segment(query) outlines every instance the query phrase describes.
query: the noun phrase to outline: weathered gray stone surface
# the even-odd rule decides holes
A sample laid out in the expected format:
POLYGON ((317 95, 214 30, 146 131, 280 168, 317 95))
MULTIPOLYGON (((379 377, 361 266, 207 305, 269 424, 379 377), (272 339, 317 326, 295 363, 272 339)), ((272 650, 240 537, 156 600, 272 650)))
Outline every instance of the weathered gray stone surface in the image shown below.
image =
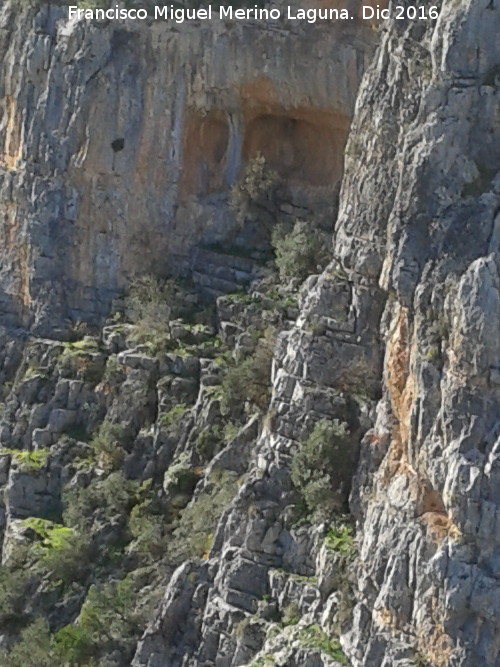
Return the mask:
MULTIPOLYGON (((232 625, 247 604, 229 602, 232 579, 222 563, 230 551, 232 563, 250 559, 266 567, 286 563, 293 572, 317 574, 321 603, 309 603, 310 618, 327 628, 335 614, 336 595, 328 584, 332 563, 319 551, 315 569, 306 557, 315 553, 314 539, 302 551, 286 527, 288 453, 300 437, 304 423, 321 415, 342 416, 342 394, 362 389, 367 398, 381 396, 378 404, 367 402, 357 418, 363 437, 350 503, 356 517, 359 551, 355 577, 355 605, 351 623, 345 627, 341 642, 353 665, 497 665, 500 658, 497 644, 498 622, 496 453, 498 449, 499 291, 498 229, 500 133, 498 124, 500 47, 495 35, 500 31, 500 6, 476 1, 440 3, 441 15, 437 23, 395 22, 384 27, 381 44, 362 86, 346 154, 346 169, 334 245, 335 260, 321 277, 309 280, 303 288, 300 314, 295 327, 281 337, 275 361, 271 428, 262 435, 251 474, 223 525, 220 551, 211 554, 219 569, 209 592, 200 631, 182 664, 240 664, 232 625), (322 335, 311 334, 307 324, 320 319, 322 335), (255 512, 246 516, 250 501, 255 512)), ((260 656, 271 654, 275 664, 296 664, 271 648, 268 640, 260 656)), ((268 573, 270 597, 279 600, 284 585, 268 573)), ((144 652, 139 649, 134 665, 148 664, 144 652)))
MULTIPOLYGON (((183 273, 193 261, 199 282, 210 290, 225 292, 248 281, 248 263, 219 276, 193 252, 197 246, 223 242, 239 231, 226 206, 227 192, 247 160, 260 151, 288 180, 299 205, 309 201, 324 209, 332 208, 342 173, 343 150, 360 78, 372 49, 373 31, 356 21, 346 26, 271 24, 256 21, 215 21, 177 25, 161 20, 145 26, 142 21, 117 21, 102 25, 67 20, 67 8, 51 4, 33 7, 5 1, 0 11, 0 194, 2 206, 0 284, 3 316, 35 326, 38 331, 53 334, 68 318, 98 321, 108 314, 111 301, 135 274, 154 271, 183 273)), ((252 244, 252 238, 243 238, 244 248, 252 244)))
MULTIPOLYGON (((499 543, 500 249, 500 8, 498 0, 441 0, 437 22, 391 20, 381 26, 379 47, 362 83, 345 155, 346 167, 329 267, 301 285, 297 306, 277 306, 257 282, 243 298, 218 297, 216 315, 220 343, 210 327, 194 329, 177 318, 170 323, 169 349, 156 353, 134 340, 132 324, 106 325, 99 340, 74 347, 10 330, 0 331, 0 372, 3 407, 0 422, 2 563, 8 567, 35 539, 25 520, 60 512, 67 489, 100 491, 118 473, 135 487, 136 499, 109 518, 106 506, 95 508, 89 531, 94 555, 122 549, 120 570, 103 570, 101 562, 81 576, 73 602, 47 602, 41 578, 28 606, 50 616, 51 630, 76 621, 90 583, 133 574, 137 610, 148 595, 157 601, 131 635, 106 649, 106 658, 136 667, 334 666, 348 662, 357 667, 499 666, 500 556, 499 543), (349 433, 346 461, 329 493, 339 511, 338 521, 355 523, 355 537, 339 541, 335 521, 301 516, 291 474, 293 455, 321 420, 345 422, 349 433), (241 362, 269 322, 280 330, 274 351, 270 405, 257 416, 243 404, 226 408, 222 392, 229 356, 241 362), (130 535, 130 516, 140 517, 142 492, 157 523, 141 525, 150 549, 146 562, 139 538, 130 535), (119 427, 114 449, 85 442, 104 422, 119 427)), ((269 90, 256 84, 240 97, 245 72, 268 71, 280 108, 350 107, 365 47, 342 42, 333 57, 334 40, 320 27, 314 53, 323 65, 303 71, 300 51, 277 58, 282 32, 263 33, 236 75, 223 57, 212 70, 199 55, 234 49, 247 30, 233 27, 209 34, 152 28, 147 37, 129 25, 115 31, 66 25, 56 8, 29 15, 39 36, 25 52, 8 6, 2 10, 4 69, 25 115, 21 143, 7 113, 0 127, 6 143, 1 205, 7 209, 25 181, 34 194, 13 217, 29 226, 14 228, 15 238, 40 243, 27 210, 49 216, 51 197, 67 210, 72 232, 61 239, 85 255, 76 277, 66 265, 75 255, 50 264, 71 279, 67 293, 32 291, 26 305, 41 323, 46 313, 89 312, 84 298, 106 310, 105 288, 119 288, 126 272, 138 270, 125 247, 139 231, 157 240, 164 212, 177 200, 179 216, 198 209, 193 228, 216 238, 206 207, 221 210, 215 200, 176 199, 178 159, 171 155, 158 181, 145 168, 143 181, 133 180, 175 129, 179 111, 224 109, 234 120, 252 100, 272 105, 269 90), (49 110, 29 119, 26 82, 11 57, 24 52, 38 98, 49 110), (79 119, 70 117, 54 91, 63 70, 82 112, 79 119), (172 48, 184 62, 202 62, 173 83, 179 61, 169 61, 167 75, 158 63, 172 48), (115 91, 121 76, 128 81, 114 117, 97 102, 115 91), (145 126, 145 105, 171 105, 165 124, 145 126), (125 148, 113 156, 98 149, 128 127, 125 148), (133 74, 141 74, 146 51, 157 65, 146 83, 131 83, 133 74), (91 238, 116 265, 99 264, 97 251, 79 243, 91 238), (329 85, 352 56, 356 75, 329 85), (37 141, 46 159, 38 166, 26 162, 37 141), (124 161, 129 139, 139 158, 129 169, 124 161), (119 232, 116 210, 132 223, 126 233, 119 232), (96 206, 101 210, 96 225, 85 226, 96 206), (67 193, 81 187, 69 207, 67 193), (142 193, 132 204, 132 186, 142 193), (168 191, 168 206, 157 194, 168 191)), ((254 263, 205 249, 197 285, 224 293, 253 279, 254 263)), ((186 238, 165 232, 173 254, 187 256, 186 238)), ((28 265, 9 274, 19 281, 5 291, 20 297, 23 272, 37 254, 28 254, 28 265)), ((19 259, 11 248, 5 248, 5 275, 19 259)), ((46 287, 44 261, 32 274, 46 287)), ((1 646, 16 640, 15 632, 6 628, 1 646)))

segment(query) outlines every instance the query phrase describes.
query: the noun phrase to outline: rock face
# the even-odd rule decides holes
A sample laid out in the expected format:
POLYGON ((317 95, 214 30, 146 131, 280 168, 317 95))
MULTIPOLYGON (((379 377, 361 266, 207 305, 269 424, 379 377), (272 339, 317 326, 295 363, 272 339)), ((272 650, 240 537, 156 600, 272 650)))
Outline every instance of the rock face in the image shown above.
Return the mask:
MULTIPOLYGON (((362 82, 345 151, 345 170, 330 262, 325 270, 304 280, 295 305, 290 289, 252 280, 251 266, 201 250, 195 272, 222 270, 220 281, 250 283, 249 292, 217 298, 218 339, 209 327, 171 320, 163 349, 151 336, 137 345, 138 324, 115 323, 104 328, 99 339, 65 343, 2 332, 1 367, 5 405, 0 425, 3 551, 3 567, 15 569, 16 557, 55 527, 39 524, 53 513, 58 529, 82 530, 71 500, 88 488, 103 506, 82 505, 93 552, 107 555, 58 594, 43 586, 56 570, 45 554, 22 613, 28 618, 49 617, 48 651, 60 651, 62 632, 75 627, 98 655, 112 664, 139 667, 333 666, 349 663, 357 667, 428 665, 434 667, 500 664, 499 629, 498 456, 500 445, 500 122, 500 6, 497 0, 441 0, 438 21, 389 20, 380 27, 380 44, 362 82), (88 623, 95 585, 103 597, 116 580, 132 582, 134 610, 148 609, 131 631, 117 631, 124 611, 110 611, 109 634, 88 623), (269 403, 256 364, 270 357, 265 333, 271 324, 279 332, 274 350, 269 403), (95 437, 87 444, 77 431, 82 427, 95 437), (116 492, 117 474, 128 495, 116 492), (308 464, 313 472, 301 487, 308 464)), ((242 156, 269 146, 268 158, 294 183, 302 142, 317 148, 308 127, 321 121, 327 152, 300 172, 318 190, 304 189, 320 205, 339 171, 332 152, 339 123, 331 118, 351 97, 319 86, 331 72, 326 63, 318 80, 295 70, 291 81, 308 79, 300 94, 284 86, 276 103, 266 82, 245 88, 226 70, 216 99, 217 75, 205 67, 186 81, 182 130, 191 139, 167 164, 190 158, 186 174, 171 177, 177 216, 196 203, 211 235, 204 189, 217 191, 234 163, 222 156, 223 177, 211 159, 237 136, 242 156), (239 130, 225 130, 229 108, 239 121, 239 130), (288 163, 281 151, 290 136, 295 143, 288 163)), ((93 70, 80 45, 111 43, 97 27, 87 31, 58 23, 60 57, 77 41, 82 65, 64 71, 96 81, 106 73, 111 91, 145 44, 154 56, 170 39, 183 55, 183 35, 155 28, 147 39, 129 28, 113 37, 121 57, 93 70)), ((121 112, 107 118, 95 130, 112 125, 119 179, 102 168, 95 180, 76 177, 74 160, 104 159, 87 131, 85 149, 67 146, 68 175, 56 170, 39 181, 44 203, 58 177, 61 187, 81 187, 89 203, 123 192, 143 170, 119 162, 133 138, 124 135, 121 112)), ((138 205, 162 206, 150 188, 161 188, 146 160, 138 205)), ((99 272, 95 289, 119 287, 131 252, 117 245, 118 266, 108 284, 99 272)), ((46 162, 4 174, 13 192, 46 162)), ((86 227, 77 196, 72 231, 96 240, 98 227, 86 227)), ((186 257, 190 246, 181 235, 166 235, 173 252, 186 257)), ((120 242, 148 224, 125 208, 121 214, 132 221, 120 242)), ((243 27, 221 32, 219 48, 233 48, 243 27)), ((276 82, 297 58, 273 58, 276 82)), ((158 148, 174 126, 161 125, 148 135, 158 148)), ((18 258, 24 231, 13 227, 11 257, 18 258)), ((16 33, 5 11, 5 45, 13 50, 16 33)), ((18 640, 18 629, 8 624, 1 645, 8 648, 18 640)), ((249 74, 266 51, 259 49, 241 68, 249 74)), ((268 49, 279 49, 279 34, 259 36, 268 49)), ((205 50, 207 35, 200 30, 191 48, 205 50)), ((58 13, 42 12, 42 36, 58 13)), ((55 263, 81 286, 88 280, 55 263)), ((332 44, 320 28, 318 50, 332 44)), ((149 94, 160 97, 165 90, 155 83, 149 94)))
POLYGON ((227 194, 246 163, 259 152, 289 185, 292 204, 331 208, 342 177, 343 151, 360 78, 371 51, 374 32, 357 20, 353 26, 293 25, 288 22, 216 21, 175 25, 160 20, 146 26, 140 21, 112 22, 107 25, 68 21, 66 8, 49 5, 20 11, 14 2, 2 6, 0 45, 1 62, 0 187, 2 206, 1 294, 3 311, 43 332, 52 331, 66 318, 101 321, 113 299, 134 275, 146 272, 187 272, 195 246, 222 243, 236 224, 226 205, 227 194))
MULTIPOLYGON (((192 648, 194 656, 172 664, 241 664, 242 643, 249 652, 256 635, 237 640, 234 631, 238 611, 245 609, 244 595, 234 602, 235 573, 249 563, 265 570, 272 600, 283 596, 284 587, 269 569, 277 566, 325 581, 328 561, 318 548, 314 530, 300 537, 287 529, 288 455, 302 438, 308 421, 324 416, 346 418, 345 397, 357 392, 365 395, 356 427, 364 432, 350 502, 356 520, 359 548, 352 624, 342 634, 342 644, 353 665, 498 665, 498 596, 496 526, 498 510, 495 472, 499 432, 499 267, 498 240, 500 195, 499 64, 500 7, 494 2, 443 2, 437 23, 394 22, 384 27, 382 42, 362 85, 346 154, 346 170, 334 243, 335 260, 322 276, 308 280, 303 287, 301 313, 294 328, 282 336, 275 360, 271 413, 275 415, 257 448, 254 467, 233 508, 219 527, 221 547, 212 557, 217 568, 192 648), (311 334, 310 321, 321 322, 322 336, 311 334)), ((338 609, 338 586, 293 593, 305 623, 318 622, 327 630, 338 609)), ((282 645, 268 637, 260 654, 263 665, 268 654, 280 664, 322 664, 312 656, 297 658, 291 637, 282 645)), ((151 627, 139 648, 134 665, 156 664, 149 637, 158 637, 158 627, 151 627)))
POLYGON ((494 565, 498 553, 494 525, 498 510, 494 474, 498 437, 499 386, 495 378, 499 360, 499 267, 498 240, 500 129, 498 125, 500 49, 492 34, 500 29, 499 3, 465 2, 459 9, 452 2, 443 2, 439 21, 431 29, 394 27, 384 40, 361 93, 348 156, 369 123, 374 127, 363 160, 367 166, 361 191, 354 192, 349 177, 344 183, 344 199, 337 230, 338 255, 347 271, 378 283, 388 296, 379 331, 384 350, 383 393, 374 427, 363 440, 353 499, 361 535, 358 592, 354 626, 349 636, 354 664, 397 664, 417 652, 424 662, 436 665, 499 664, 498 646, 491 639, 497 632, 498 583, 494 565), (381 186, 384 195, 367 207, 367 197, 381 186), (397 135, 399 140, 390 147, 386 137, 397 135), (398 53, 404 54, 404 64, 396 62, 398 53), (392 90, 381 91, 389 80, 392 90))

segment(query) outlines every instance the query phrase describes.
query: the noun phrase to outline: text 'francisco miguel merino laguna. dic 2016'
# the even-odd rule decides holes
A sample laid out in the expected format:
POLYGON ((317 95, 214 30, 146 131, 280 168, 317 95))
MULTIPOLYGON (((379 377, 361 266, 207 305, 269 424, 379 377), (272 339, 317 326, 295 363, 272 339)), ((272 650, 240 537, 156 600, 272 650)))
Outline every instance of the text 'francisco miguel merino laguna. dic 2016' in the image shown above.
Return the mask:
POLYGON ((386 19, 392 17, 399 19, 436 19, 438 15, 438 8, 434 6, 425 7, 421 6, 393 6, 391 10, 375 5, 361 5, 359 14, 354 14, 345 9, 319 8, 310 8, 304 9, 288 6, 282 10, 277 8, 263 8, 258 6, 242 8, 227 6, 188 8, 171 5, 157 6, 149 9, 141 8, 126 8, 116 5, 107 9, 83 9, 76 6, 68 6, 68 15, 69 19, 88 20, 166 20, 171 22, 180 23, 187 21, 201 21, 217 19, 222 20, 248 20, 269 21, 283 19, 303 21, 310 23, 314 23, 318 21, 351 20, 360 17, 364 19, 386 19))

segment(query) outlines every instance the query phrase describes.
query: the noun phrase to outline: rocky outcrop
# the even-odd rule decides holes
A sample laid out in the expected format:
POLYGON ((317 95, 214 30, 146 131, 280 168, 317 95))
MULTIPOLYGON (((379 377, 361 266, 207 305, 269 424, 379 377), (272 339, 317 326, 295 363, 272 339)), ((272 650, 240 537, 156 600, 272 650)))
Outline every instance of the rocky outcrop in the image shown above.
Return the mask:
MULTIPOLYGON (((337 666, 498 665, 497 457, 499 448, 500 306, 499 248, 500 212, 499 131, 500 11, 497 0, 441 0, 437 21, 391 20, 380 26, 380 45, 362 83, 345 152, 345 173, 329 267, 302 283, 296 305, 293 280, 285 289, 254 270, 254 260, 220 248, 198 249, 194 262, 196 285, 218 299, 212 325, 168 317, 162 325, 113 321, 96 337, 63 343, 5 330, 0 360, 4 407, 0 425, 3 547, 0 596, 9 601, 0 610, 6 625, 1 647, 8 649, 20 640, 16 612, 34 633, 33 618, 48 617, 49 627, 41 632, 53 663, 69 651, 133 667, 337 666), (33 565, 19 600, 3 581, 6 570, 17 585, 20 561, 33 565), (276 333, 269 402, 266 383, 270 343, 276 333), (89 555, 82 570, 74 550, 89 555)), ((238 140, 242 156, 269 145, 268 159, 282 168, 287 138, 318 148, 309 131, 324 104, 330 108, 321 131, 328 154, 303 167, 308 186, 296 186, 297 164, 294 151, 283 174, 298 203, 319 187, 316 165, 336 179, 331 94, 315 87, 333 72, 322 60, 321 80, 293 69, 307 83, 297 98, 292 85, 271 93, 268 82, 236 83, 223 58, 224 75, 203 68, 186 83, 183 127, 188 147, 171 158, 170 166, 189 156, 187 176, 170 180, 178 215, 196 203, 211 235, 207 205, 223 181, 216 164, 233 165, 221 148, 235 136, 224 126, 227 111, 249 121, 238 140)), ((98 75, 85 58, 67 72, 116 85, 141 48, 158 55, 164 39, 189 61, 182 35, 154 27, 147 40, 132 28, 110 34, 55 21, 56 54, 90 39, 107 55, 98 75)), ((121 133, 112 139, 119 176, 107 192, 123 196, 122 186, 143 172, 119 162, 130 140, 121 133)), ((259 35, 266 47, 242 60, 242 72, 251 72, 282 37, 259 35)), ((9 183, 28 178, 29 168, 16 170, 15 132, 9 140, 9 183)), ((68 183, 72 183, 75 156, 102 155, 87 136, 84 152, 68 147, 68 183)), ((243 28, 230 27, 212 36, 228 49, 243 28)), ((140 185, 157 207, 157 183, 144 164, 148 182, 140 185)), ((189 49, 212 49, 217 45, 200 30, 189 49)), ((171 251, 185 257, 189 247, 174 233, 171 251)), ((38 13, 42 35, 59 10, 38 13)), ((120 268, 109 283, 97 272, 99 284, 119 289, 120 268)), ((277 57, 271 81, 289 71, 277 57)), ((63 311, 79 291, 70 287, 60 305, 63 311)), ((95 192, 83 178, 85 201, 95 202, 95 192)), ((152 100, 163 93, 157 68, 152 100)), ((174 127, 161 125, 153 129, 161 139, 174 127)), ((6 246, 5 256, 20 259, 19 248, 6 246)), ((85 230, 77 205, 74 230, 85 230)), ((39 185, 47 198, 54 176, 39 185)), ((4 11, 10 43, 17 36, 4 11)), ((340 54, 360 52, 340 41, 340 54)), ((120 263, 136 271, 121 248, 120 263)), ((191 293, 188 300, 199 314, 202 306, 191 293)), ((14 225, 12 239, 24 238, 14 225)), ((52 55, 48 72, 60 61, 52 55)))
MULTIPOLYGON (((216 568, 197 631, 177 664, 250 664, 257 644, 263 646, 252 664, 329 664, 309 653, 298 660, 293 654, 293 639, 268 622, 257 601, 234 591, 242 582, 233 575, 250 564, 269 597, 283 612, 283 597, 292 577, 313 577, 292 593, 303 634, 317 625, 329 633, 341 614, 339 581, 318 587, 334 565, 320 548, 324 538, 314 530, 290 528, 290 456, 316 420, 324 416, 348 421, 353 432, 363 434, 350 503, 357 525, 358 556, 352 622, 342 627, 341 643, 353 665, 497 665, 499 657, 495 636, 497 631, 496 524, 495 460, 498 447, 499 284, 498 233, 500 136, 495 118, 498 110, 500 53, 494 36, 500 28, 500 14, 495 2, 467 2, 460 6, 444 0, 438 22, 393 22, 384 27, 382 42, 362 86, 346 154, 346 169, 334 244, 335 259, 322 276, 308 280, 303 287, 300 315, 294 328, 281 337, 275 361, 269 423, 257 447, 251 473, 229 513, 223 519, 211 558, 216 568), (241 614, 245 614, 253 631, 237 638, 241 614), (279 579, 272 574, 275 567, 286 570, 279 579), (280 654, 280 639, 290 650, 280 654)), ((148 649, 149 636, 158 636, 158 628, 149 628, 133 664, 155 664, 148 649)))
MULTIPOLYGON (((362 23, 324 25, 230 21, 172 24, 167 22, 113 21, 106 24, 68 21, 66 8, 53 5, 20 9, 16 3, 6 2, 0 14, 1 91, 0 152, 0 193, 2 210, 1 299, 3 313, 46 334, 65 327, 67 319, 102 322, 112 301, 135 275, 143 273, 187 273, 194 247, 222 243, 238 227, 227 205, 227 193, 248 161, 260 152, 289 186, 289 206, 332 209, 342 174, 343 151, 360 77, 370 54, 374 33, 362 23)), ((244 248, 253 243, 251 228, 241 242, 244 248)))
POLYGON ((496 3, 465 3, 461 8, 444 1, 438 23, 424 31, 417 26, 394 28, 384 41, 360 96, 351 149, 369 121, 376 126, 365 159, 369 166, 383 144, 386 150, 377 161, 381 171, 368 170, 364 181, 369 189, 384 181, 388 194, 368 208, 364 197, 353 192, 348 178, 344 185, 344 206, 338 225, 339 254, 345 266, 361 275, 371 268, 389 297, 379 329, 385 346, 383 398, 378 407, 376 424, 363 440, 355 497, 360 538, 359 593, 349 642, 355 664, 395 664, 416 655, 427 664, 498 664, 498 647, 489 639, 497 633, 493 610, 498 587, 494 572, 496 546, 492 521, 495 514, 493 467, 498 433, 498 386, 494 378, 499 361, 498 332, 498 272, 497 233, 500 196, 498 173, 500 136, 495 118, 499 100, 498 71, 500 51, 495 41, 487 38, 500 28, 500 9, 496 3), (386 81, 392 81, 392 92, 380 95, 386 81), (391 147, 385 137, 399 135, 399 141, 391 147), (404 65, 395 61, 398 53, 404 54, 404 65))

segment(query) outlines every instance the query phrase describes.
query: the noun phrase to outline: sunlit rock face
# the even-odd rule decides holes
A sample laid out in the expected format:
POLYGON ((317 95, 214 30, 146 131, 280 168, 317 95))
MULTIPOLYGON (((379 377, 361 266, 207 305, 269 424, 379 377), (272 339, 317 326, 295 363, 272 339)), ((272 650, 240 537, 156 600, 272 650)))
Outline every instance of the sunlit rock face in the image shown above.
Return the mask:
MULTIPOLYGON (((270 599, 282 601, 291 589, 281 583, 289 572, 316 577, 317 591, 293 594, 301 624, 317 623, 329 634, 344 611, 341 585, 324 588, 329 574, 313 527, 289 529, 290 459, 303 440, 308 421, 322 418, 350 420, 359 440, 359 459, 351 483, 349 509, 356 519, 358 556, 353 572, 355 583, 341 642, 351 664, 358 667, 499 665, 499 536, 500 496, 498 492, 500 369, 500 127, 498 120, 500 93, 500 9, 497 2, 442 0, 439 20, 426 23, 392 21, 385 25, 381 43, 361 86, 346 152, 345 169, 331 265, 319 276, 311 276, 302 287, 299 316, 294 326, 281 335, 274 359, 273 390, 267 424, 257 445, 249 476, 236 502, 218 526, 216 546, 193 594, 172 580, 162 609, 139 645, 134 666, 150 665, 154 656, 173 655, 174 613, 182 603, 198 633, 192 657, 172 664, 197 665, 200 657, 216 664, 253 664, 230 659, 238 650, 252 652, 255 635, 231 632, 237 610, 244 608, 243 594, 235 604, 233 590, 246 591, 236 574, 249 562, 264 569, 255 579, 267 582, 270 599), (355 414, 346 411, 349 396, 362 409, 355 414), (201 614, 197 608, 202 589, 207 600, 201 614)), ((305 659, 290 635, 268 633, 258 656, 264 664, 269 655, 279 664, 296 665, 339 664, 305 659)))
MULTIPOLYGON (((73 344, 0 330, 0 377, 3 400, 0 424, 0 524, 3 564, 13 564, 16 548, 28 537, 24 520, 57 511, 63 486, 102 485, 100 461, 87 473, 81 465, 88 443, 75 440, 105 424, 122 424, 126 448, 114 464, 129 478, 152 482, 156 498, 184 512, 163 545, 149 585, 162 596, 131 644, 129 634, 116 649, 134 667, 253 667, 272 663, 294 667, 408 667, 499 667, 500 405, 500 7, 497 0, 437 0, 441 16, 433 22, 387 20, 359 90, 348 139, 343 149, 358 78, 368 53, 370 25, 292 27, 290 23, 180 27, 119 25, 103 27, 67 24, 60 10, 2 14, 3 176, 2 311, 42 332, 60 327, 67 316, 98 319, 129 276, 144 271, 188 270, 193 247, 227 242, 235 224, 226 203, 227 191, 254 155, 262 153, 289 190, 289 205, 321 215, 333 209, 336 188, 345 164, 330 264, 302 284, 296 300, 275 303, 274 321, 279 330, 260 408, 220 410, 228 368, 227 358, 248 360, 250 333, 268 322, 270 293, 251 292, 216 300, 218 335, 227 346, 225 358, 211 328, 172 321, 168 325, 177 350, 162 354, 138 348, 133 325, 121 322, 73 344), (316 484, 315 505, 304 509, 297 460, 316 484), (296 455, 305 449, 337 454, 328 468, 296 455), (174 473, 192 471, 187 491, 175 493, 174 473), (217 441, 211 454, 198 446, 208 430, 217 441), (183 414, 174 429, 171 410, 183 414), (223 423, 234 436, 220 436, 223 423), (326 502, 328 514, 315 513, 326 502)), ((116 525, 127 523, 128 507, 94 529, 93 539, 104 552, 116 525)), ((57 603, 58 623, 74 623, 76 608, 57 603)), ((53 583, 43 575, 47 588, 33 587, 53 606, 53 583)), ((235 255, 230 268, 245 273, 249 258, 235 255)), ((201 247, 206 271, 216 251, 201 247)), ((81 588, 83 596, 97 577, 91 570, 81 588)), ((37 608, 30 596, 23 604, 30 614, 37 608)))
POLYGON ((168 22, 114 21, 102 25, 68 19, 66 9, 52 6, 24 10, 6 2, 0 16, 1 89, 0 116, 0 194, 2 247, 0 265, 2 309, 15 319, 47 329, 67 318, 96 320, 108 311, 110 301, 134 274, 145 272, 183 272, 188 266, 193 245, 222 242, 234 223, 226 205, 227 193, 248 160, 259 152, 289 185, 292 199, 302 204, 334 207, 343 167, 343 152, 358 84, 376 34, 369 26, 357 20, 310 24, 287 21, 220 21, 174 24, 168 22))

